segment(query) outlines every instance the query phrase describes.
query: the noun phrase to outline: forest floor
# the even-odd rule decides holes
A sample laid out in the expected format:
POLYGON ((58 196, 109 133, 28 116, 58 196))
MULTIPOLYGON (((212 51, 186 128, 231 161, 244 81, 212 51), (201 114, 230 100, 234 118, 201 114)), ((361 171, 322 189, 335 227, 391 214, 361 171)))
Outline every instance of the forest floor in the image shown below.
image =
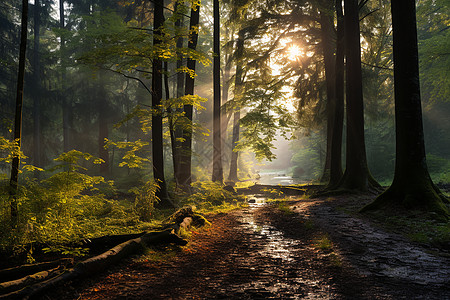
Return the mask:
POLYGON ((356 213, 357 208, 372 200, 370 196, 343 197, 308 199, 292 196, 288 202, 269 202, 265 204, 251 204, 246 208, 209 216, 210 227, 192 232, 187 246, 162 252, 158 249, 149 249, 146 254, 129 258, 105 272, 90 278, 68 283, 64 286, 48 292, 42 299, 289 299, 450 299, 450 256, 444 252, 413 243, 396 233, 388 232, 365 216, 356 213))

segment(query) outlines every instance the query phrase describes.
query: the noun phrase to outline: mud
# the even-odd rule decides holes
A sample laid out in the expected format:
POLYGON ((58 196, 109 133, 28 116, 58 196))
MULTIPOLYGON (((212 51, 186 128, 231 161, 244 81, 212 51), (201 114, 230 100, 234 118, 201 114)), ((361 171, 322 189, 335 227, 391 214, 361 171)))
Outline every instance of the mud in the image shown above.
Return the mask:
POLYGON ((289 203, 295 214, 279 209, 277 205, 265 205, 259 197, 248 208, 230 213, 211 216, 212 225, 208 230, 194 231, 187 247, 179 249, 175 256, 159 260, 149 260, 139 257, 127 260, 105 273, 86 280, 69 283, 45 295, 41 299, 450 299, 449 280, 450 263, 448 259, 431 255, 421 248, 405 241, 402 237, 382 231, 363 219, 343 213, 336 209, 336 202, 321 200, 300 200, 289 203), (325 249, 317 247, 317 239, 328 235, 333 245, 325 249))

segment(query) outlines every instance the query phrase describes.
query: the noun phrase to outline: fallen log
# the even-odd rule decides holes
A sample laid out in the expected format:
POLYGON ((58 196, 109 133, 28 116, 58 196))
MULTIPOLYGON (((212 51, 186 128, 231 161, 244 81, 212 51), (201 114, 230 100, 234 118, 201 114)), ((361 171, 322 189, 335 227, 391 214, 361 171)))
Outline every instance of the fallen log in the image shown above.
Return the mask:
POLYGON ((50 278, 54 276, 63 272, 63 268, 57 267, 56 268, 48 270, 38 272, 34 274, 28 275, 22 278, 10 281, 0 283, 0 294, 5 294, 21 289, 26 286, 32 285, 36 283, 50 278))
POLYGON ((82 241, 82 246, 90 249, 90 253, 94 253, 103 250, 108 249, 114 246, 127 241, 131 239, 137 238, 145 234, 147 232, 141 232, 143 233, 132 234, 110 235, 94 238, 87 238, 82 241))
POLYGON ((101 254, 78 263, 73 269, 70 269, 60 275, 43 282, 28 286, 18 291, 12 292, 8 294, 0 295, 0 299, 27 299, 30 297, 35 296, 43 292, 52 286, 62 281, 72 280, 82 276, 91 276, 101 271, 125 257, 135 253, 142 249, 143 245, 150 245, 164 243, 174 243, 178 245, 186 245, 187 242, 175 234, 173 229, 168 229, 163 231, 147 233, 139 237, 120 244, 101 254))
POLYGON ((163 230, 165 231, 147 233, 138 238, 132 239, 126 242, 120 244, 102 254, 88 259, 76 265, 74 269, 80 271, 85 274, 92 274, 101 271, 106 267, 118 261, 122 258, 136 252, 141 249, 143 245, 163 243, 174 243, 180 245, 184 245, 188 243, 173 233, 172 230, 163 230))
POLYGON ((27 264, 16 267, 0 270, 0 282, 11 281, 17 279, 22 278, 28 275, 36 273, 42 271, 52 269, 58 266, 63 265, 67 265, 73 263, 73 259, 69 258, 63 258, 63 259, 47 262, 38 263, 32 264, 27 264))

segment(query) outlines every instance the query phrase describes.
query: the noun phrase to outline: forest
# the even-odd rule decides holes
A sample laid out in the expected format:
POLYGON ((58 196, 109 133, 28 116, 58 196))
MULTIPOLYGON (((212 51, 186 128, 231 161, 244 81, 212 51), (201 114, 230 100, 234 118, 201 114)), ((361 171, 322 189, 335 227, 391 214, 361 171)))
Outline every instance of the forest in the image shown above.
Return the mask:
MULTIPOLYGON (((264 0, 11 0, 0 3, 0 197, 0 269, 39 264, 41 260, 69 258, 77 262, 94 255, 97 241, 106 249, 136 238, 144 244, 157 239, 150 234, 160 234, 189 253, 197 235, 207 235, 200 227, 219 226, 247 210, 260 222, 279 223, 283 218, 286 232, 318 236, 332 244, 324 250, 333 265, 340 239, 326 232, 329 225, 298 218, 303 200, 312 216, 316 205, 331 205, 343 214, 382 223, 394 231, 399 230, 419 244, 431 245, 448 260, 450 256, 450 72, 450 3, 446 0, 264 0), (325 199, 336 199, 336 204, 324 204, 325 199)), ((0 272, 0 298, 9 296, 11 279, 0 272)), ((41 286, 27 289, 33 292, 45 289, 41 286)), ((230 298, 244 298, 240 291, 230 298)), ((156 250, 170 254, 173 249, 156 250)), ((218 295, 202 294, 206 299, 218 295)))

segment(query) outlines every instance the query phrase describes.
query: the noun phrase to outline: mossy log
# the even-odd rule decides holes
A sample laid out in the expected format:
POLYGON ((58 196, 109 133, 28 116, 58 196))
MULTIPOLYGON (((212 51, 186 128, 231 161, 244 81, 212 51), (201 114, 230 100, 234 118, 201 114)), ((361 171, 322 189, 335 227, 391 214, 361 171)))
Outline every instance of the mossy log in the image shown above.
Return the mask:
POLYGON ((62 259, 48 262, 37 263, 33 264, 27 264, 16 267, 0 270, 0 282, 4 282, 19 279, 32 274, 51 269, 63 265, 65 266, 73 263, 73 259, 67 258, 62 259))
POLYGON ((48 279, 47 281, 34 284, 17 291, 6 294, 0 295, 0 299, 26 299, 37 294, 41 293, 50 287, 62 281, 71 280, 80 277, 85 277, 93 275, 118 262, 120 259, 138 252, 145 245, 151 245, 165 243, 174 243, 178 245, 185 245, 187 242, 175 234, 173 229, 168 229, 163 231, 147 233, 139 237, 120 244, 101 254, 78 263, 74 268, 66 270, 65 272, 49 279, 51 275, 55 275, 54 273, 39 277, 42 279, 48 279))
POLYGON ((0 283, 0 294, 6 294, 20 289, 26 286, 32 285, 36 283, 50 278, 62 273, 64 271, 59 267, 52 269, 38 272, 34 274, 28 275, 22 278, 10 281, 0 283))

